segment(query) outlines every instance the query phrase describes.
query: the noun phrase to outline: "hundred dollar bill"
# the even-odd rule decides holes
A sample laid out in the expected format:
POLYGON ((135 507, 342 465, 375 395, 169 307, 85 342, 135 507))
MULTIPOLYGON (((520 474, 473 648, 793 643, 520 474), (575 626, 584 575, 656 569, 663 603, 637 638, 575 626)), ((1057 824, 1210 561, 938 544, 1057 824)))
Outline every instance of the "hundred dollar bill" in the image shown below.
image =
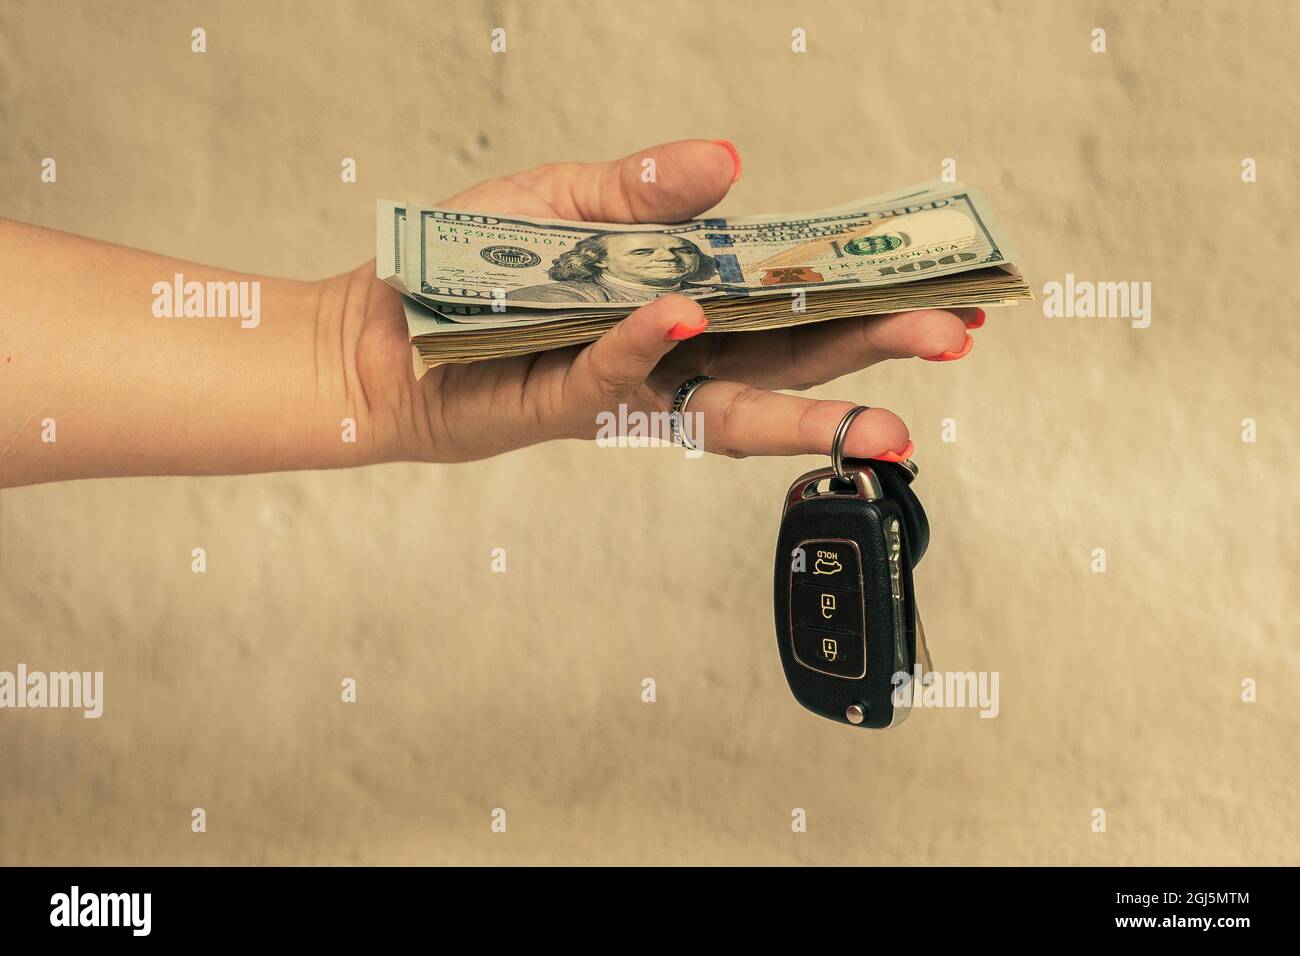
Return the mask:
MULTIPOLYGON (((812 322, 921 309, 978 306, 988 308, 1033 299, 1024 278, 1013 267, 993 267, 953 277, 861 290, 848 290, 815 297, 809 295, 803 308, 797 310, 780 297, 705 302, 711 332, 769 331, 812 322)), ((412 343, 427 365, 498 358, 582 344, 598 338, 628 313, 552 312, 555 321, 541 322, 509 313, 499 314, 493 324, 455 321, 407 296, 402 296, 412 343)))
MULTIPOLYGON (((408 285, 403 276, 406 203, 380 199, 377 204, 376 272, 380 279, 404 294, 410 294, 408 285)), ((538 310, 506 305, 506 301, 494 299, 490 306, 471 303, 439 303, 439 310, 422 317, 437 316, 438 323, 455 322, 469 322, 482 326, 513 327, 533 321, 551 321, 566 316, 570 310, 538 310)), ((907 187, 833 207, 825 212, 849 210, 871 204, 894 203, 919 200, 925 196, 963 188, 963 184, 933 180, 926 183, 907 187)), ((410 331, 411 336, 430 331, 413 320, 410 331)), ((786 213, 746 217, 754 219, 780 219, 786 213)), ((421 317, 423 309, 408 309, 408 317, 421 317)), ((626 311, 628 306, 624 305, 614 311, 626 311)))
MULTIPOLYGON (((531 311, 626 311, 671 291, 704 300, 771 296, 799 286, 811 295, 845 289, 887 286, 1010 264, 1017 255, 981 192, 951 183, 943 190, 923 185, 811 213, 733 218, 709 218, 674 224, 583 223, 451 210, 413 204, 405 205, 405 233, 393 242, 392 277, 400 274, 408 293, 454 321, 501 322, 503 312, 531 311)), ((396 203, 388 219, 397 223, 396 203)))
MULTIPOLYGON (((411 341, 425 365, 501 358, 584 344, 600 336, 640 304, 640 300, 562 303, 542 307, 507 300, 504 286, 494 287, 492 299, 442 301, 412 294, 420 279, 410 221, 419 209, 436 208, 383 200, 377 204, 377 275, 401 293, 411 341)), ((964 270, 940 269, 912 256, 893 268, 903 279, 873 282, 777 284, 770 292, 741 290, 699 296, 712 332, 762 331, 841 318, 920 309, 1010 305, 1034 298, 1026 281, 1013 264, 990 257, 964 270)), ((710 226, 721 220, 731 229, 753 224, 797 223, 814 218, 820 222, 839 215, 860 216, 864 210, 903 210, 888 219, 950 207, 933 201, 960 195, 972 196, 977 213, 983 198, 959 183, 933 181, 816 212, 698 221, 710 226)), ((998 252, 1007 260, 1015 256, 990 212, 982 218, 998 252)), ((671 226, 609 226, 610 230, 674 229, 695 224, 671 226)), ((921 251, 931 259, 940 258, 940 249, 930 246, 921 251)), ((858 237, 840 232, 831 240, 846 243, 858 237)), ((571 223, 576 227, 604 229, 603 224, 571 223)), ((903 233, 904 241, 916 240, 914 233, 903 233)), ((656 296, 672 290, 655 288, 656 296)))

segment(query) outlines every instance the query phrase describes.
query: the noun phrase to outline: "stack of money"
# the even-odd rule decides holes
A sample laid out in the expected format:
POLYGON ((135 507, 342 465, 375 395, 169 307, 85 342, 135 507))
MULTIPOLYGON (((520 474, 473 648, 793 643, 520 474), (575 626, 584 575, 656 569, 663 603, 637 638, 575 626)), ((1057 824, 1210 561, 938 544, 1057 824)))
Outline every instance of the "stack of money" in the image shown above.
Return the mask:
POLYGON ((593 341, 633 310, 663 294, 678 293, 697 299, 709 319, 709 332, 762 331, 839 318, 927 308, 1006 305, 1033 297, 1015 265, 1015 252, 982 193, 955 183, 933 182, 815 212, 735 218, 708 218, 673 224, 618 224, 538 219, 382 200, 378 202, 377 276, 401 292, 411 341, 427 366, 531 353, 593 341))

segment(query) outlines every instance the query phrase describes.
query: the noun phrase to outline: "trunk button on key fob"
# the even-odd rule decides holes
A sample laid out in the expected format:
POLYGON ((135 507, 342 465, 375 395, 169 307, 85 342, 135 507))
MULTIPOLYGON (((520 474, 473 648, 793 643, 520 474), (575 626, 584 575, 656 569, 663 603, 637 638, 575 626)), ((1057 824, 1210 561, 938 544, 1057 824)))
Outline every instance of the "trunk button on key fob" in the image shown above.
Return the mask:
POLYGON ((834 588, 850 588, 861 590, 861 566, 857 548, 851 540, 811 540, 800 544, 805 550, 805 559, 802 571, 796 571, 796 581, 813 585, 834 588))

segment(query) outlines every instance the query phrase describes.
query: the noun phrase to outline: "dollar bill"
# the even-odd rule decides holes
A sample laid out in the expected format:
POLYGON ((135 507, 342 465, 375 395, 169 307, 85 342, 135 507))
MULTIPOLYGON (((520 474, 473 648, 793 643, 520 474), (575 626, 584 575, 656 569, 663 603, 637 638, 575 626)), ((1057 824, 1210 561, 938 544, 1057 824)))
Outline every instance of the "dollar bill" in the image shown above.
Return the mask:
MULTIPOLYGON (((749 300, 749 308, 730 302, 705 305, 711 332, 769 331, 807 323, 909 310, 970 306, 995 307, 1033 298, 1021 274, 1012 267, 998 267, 965 274, 959 283, 945 279, 867 290, 855 295, 849 292, 807 298, 801 309, 782 299, 749 300)), ((593 342, 627 314, 582 312, 552 313, 557 318, 547 323, 503 313, 494 324, 456 322, 434 309, 403 295, 411 341, 427 365, 498 358, 593 342)))
POLYGON ((461 211, 407 204, 402 276, 410 294, 453 318, 471 321, 494 303, 503 299, 505 308, 561 311, 629 309, 672 291, 703 300, 781 295, 794 285, 818 292, 892 285, 1011 263, 1016 254, 982 193, 964 187, 940 192, 916 187, 910 197, 852 203, 826 210, 775 217, 712 218, 672 224, 581 223, 461 211))
MULTIPOLYGON (((415 271, 411 269, 409 283, 403 273, 403 266, 410 268, 410 260, 404 256, 406 209, 405 203, 381 199, 377 201, 377 277, 408 296, 416 284, 415 271)), ((562 316, 568 309, 534 310, 515 303, 507 303, 503 297, 493 299, 491 305, 472 302, 439 302, 425 299, 424 305, 437 308, 435 313, 442 320, 511 327, 531 321, 551 321, 562 316)), ((878 204, 920 201, 929 196, 961 189, 963 184, 933 180, 928 182, 844 204, 824 211, 833 213, 878 204)), ((746 217, 755 221, 794 218, 787 213, 746 217)))
MULTIPOLYGON (((377 202, 377 229, 376 246, 377 276, 400 292, 409 293, 409 288, 402 275, 406 212, 406 203, 380 198, 377 202)), ((827 211, 834 212, 848 210, 860 205, 917 200, 928 195, 960 188, 961 184, 946 183, 940 179, 835 207, 827 211)), ((477 308, 464 310, 466 315, 477 315, 493 310, 477 308)), ((756 218, 778 219, 783 214, 773 214, 756 218)))
POLYGON ((389 200, 377 201, 376 274, 401 293, 411 342, 427 365, 504 357, 590 343, 641 304, 672 291, 699 298, 713 331, 761 331, 826 320, 916 309, 1009 305, 1033 296, 1014 263, 1015 251, 982 194, 959 183, 931 181, 814 212, 695 220, 679 224, 633 225, 571 222, 475 213, 389 200))

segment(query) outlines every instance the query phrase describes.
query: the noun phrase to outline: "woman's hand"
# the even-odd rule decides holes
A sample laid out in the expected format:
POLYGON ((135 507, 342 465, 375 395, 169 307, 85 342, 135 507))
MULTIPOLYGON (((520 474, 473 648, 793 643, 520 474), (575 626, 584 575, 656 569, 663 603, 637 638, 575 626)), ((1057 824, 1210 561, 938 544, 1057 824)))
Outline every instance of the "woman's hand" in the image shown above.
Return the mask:
MULTIPOLYGON (((806 400, 772 390, 807 388, 892 357, 960 358, 971 346, 966 330, 982 323, 980 310, 929 311, 828 322, 772 332, 709 334, 699 305, 683 296, 666 296, 640 308, 591 345, 472 364, 439 366, 417 379, 399 295, 375 278, 373 264, 336 278, 315 283, 256 277, 0 219, 0 487, 85 477, 175 474, 223 474, 346 466, 398 459, 453 461, 481 458, 548 439, 594 437, 601 413, 665 412, 678 385, 699 373, 714 376, 690 401, 691 422, 703 413, 703 450, 735 456, 827 453, 837 422, 852 403, 806 400), (248 318, 220 306, 236 289, 248 291, 248 318), (184 285, 184 300, 166 293, 184 285)), ((699 215, 723 198, 740 169, 732 148, 701 140, 663 145, 610 164, 558 164, 479 184, 444 203, 475 211, 622 222, 681 220, 699 215), (641 181, 642 159, 656 159, 656 183, 641 181)), ((850 457, 904 455, 909 444, 907 427, 891 412, 875 407, 855 420, 844 449, 850 457)), ((259 228, 257 223, 231 223, 231 230, 259 228)))
MULTIPOLYGON (((813 400, 777 393, 818 385, 889 358, 958 358, 970 350, 968 330, 984 320, 980 309, 930 310, 820 323, 769 332, 703 334, 708 324, 697 302, 679 295, 667 295, 633 312, 594 343, 518 357, 436 367, 416 379, 399 294, 375 278, 372 262, 347 278, 362 294, 345 296, 354 311, 344 317, 345 341, 355 341, 357 383, 386 458, 450 461, 477 459, 550 439, 594 437, 601 412, 666 412, 680 383, 700 373, 717 377, 694 394, 688 411, 704 414, 703 450, 732 456, 828 453, 837 423, 854 402, 813 400)), ((606 164, 562 163, 483 182, 440 204, 468 211, 605 222, 674 222, 695 217, 719 203, 739 175, 740 161, 733 148, 701 139, 658 146, 606 164), (642 160, 655 159, 656 182, 641 181, 642 160)), ((907 426, 891 411, 876 407, 856 419, 845 442, 847 457, 905 457, 910 443, 907 426)))

